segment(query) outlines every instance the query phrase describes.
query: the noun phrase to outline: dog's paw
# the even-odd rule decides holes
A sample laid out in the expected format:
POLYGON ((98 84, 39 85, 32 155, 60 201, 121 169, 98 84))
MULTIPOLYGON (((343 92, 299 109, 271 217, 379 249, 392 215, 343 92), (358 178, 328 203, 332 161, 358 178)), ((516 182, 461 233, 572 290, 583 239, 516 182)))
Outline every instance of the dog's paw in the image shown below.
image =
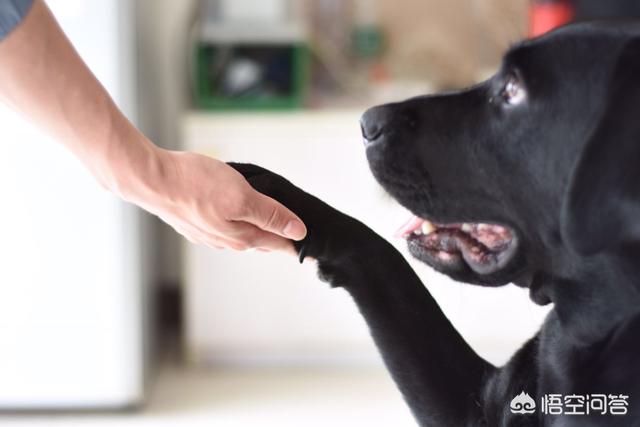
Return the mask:
POLYGON ((371 241, 371 236, 373 232, 361 223, 342 213, 315 197, 303 191, 281 176, 261 167, 250 164, 229 163, 229 165, 242 174, 254 189, 277 200, 300 217, 307 227, 307 236, 301 241, 293 243, 298 253, 301 262, 307 257, 315 258, 320 262, 356 255, 358 251, 367 241, 371 241))

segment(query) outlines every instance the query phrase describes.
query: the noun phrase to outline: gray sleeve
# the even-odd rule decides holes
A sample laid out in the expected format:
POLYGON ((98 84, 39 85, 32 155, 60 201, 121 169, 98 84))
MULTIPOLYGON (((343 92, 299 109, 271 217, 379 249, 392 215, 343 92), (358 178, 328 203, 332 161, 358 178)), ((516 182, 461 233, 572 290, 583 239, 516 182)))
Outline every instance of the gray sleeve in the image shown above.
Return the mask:
POLYGON ((10 33, 23 19, 28 12, 34 0, 0 0, 0 41, 10 33))

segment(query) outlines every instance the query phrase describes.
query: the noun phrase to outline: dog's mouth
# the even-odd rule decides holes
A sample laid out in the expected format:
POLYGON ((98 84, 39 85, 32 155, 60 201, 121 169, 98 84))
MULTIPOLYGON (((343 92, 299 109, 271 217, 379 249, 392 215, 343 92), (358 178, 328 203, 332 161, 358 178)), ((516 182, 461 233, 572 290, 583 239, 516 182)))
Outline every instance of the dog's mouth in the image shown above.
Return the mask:
POLYGON ((518 240, 515 232, 508 227, 496 224, 480 223, 464 223, 436 224, 418 217, 414 217, 406 224, 398 230, 397 235, 408 241, 410 251, 413 256, 442 272, 452 272, 459 271, 467 267, 479 275, 487 275, 499 272, 507 267, 516 254, 518 246, 518 240))

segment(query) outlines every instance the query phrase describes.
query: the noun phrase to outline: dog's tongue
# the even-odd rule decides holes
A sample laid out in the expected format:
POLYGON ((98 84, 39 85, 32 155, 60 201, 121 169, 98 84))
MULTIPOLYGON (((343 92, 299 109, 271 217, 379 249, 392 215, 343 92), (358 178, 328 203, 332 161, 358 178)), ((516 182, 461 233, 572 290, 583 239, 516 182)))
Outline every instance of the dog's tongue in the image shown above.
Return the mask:
POLYGON ((412 216, 410 220, 395 232, 394 236, 398 238, 405 238, 409 236, 414 232, 422 227, 425 222, 425 220, 421 218, 416 216, 412 216))

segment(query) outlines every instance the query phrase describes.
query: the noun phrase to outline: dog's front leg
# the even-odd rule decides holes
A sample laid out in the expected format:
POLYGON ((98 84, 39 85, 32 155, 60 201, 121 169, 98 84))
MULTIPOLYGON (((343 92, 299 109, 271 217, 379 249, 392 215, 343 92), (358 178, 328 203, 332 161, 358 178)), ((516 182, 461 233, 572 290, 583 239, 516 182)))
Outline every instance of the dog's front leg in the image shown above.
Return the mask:
POLYGON ((285 179, 256 165, 230 164, 245 176, 254 188, 276 199, 300 216, 308 228, 308 236, 301 242, 293 242, 302 259, 309 257, 317 260, 321 278, 334 286, 345 288, 352 296, 369 326, 374 339, 393 377, 419 422, 423 426, 461 427, 466 425, 479 426, 481 417, 480 394, 486 379, 494 368, 477 355, 466 343, 445 316, 432 297, 400 253, 386 241, 360 222, 334 209, 322 201, 296 187, 285 179))
POLYGON ((354 256, 320 259, 318 263, 321 277, 336 286, 343 287, 350 293, 369 326, 372 335, 390 372, 421 426, 454 426, 477 425, 482 416, 479 404, 481 390, 485 381, 494 369, 471 349, 451 324, 430 294, 405 260, 394 248, 380 237, 374 236, 367 247, 354 256))

